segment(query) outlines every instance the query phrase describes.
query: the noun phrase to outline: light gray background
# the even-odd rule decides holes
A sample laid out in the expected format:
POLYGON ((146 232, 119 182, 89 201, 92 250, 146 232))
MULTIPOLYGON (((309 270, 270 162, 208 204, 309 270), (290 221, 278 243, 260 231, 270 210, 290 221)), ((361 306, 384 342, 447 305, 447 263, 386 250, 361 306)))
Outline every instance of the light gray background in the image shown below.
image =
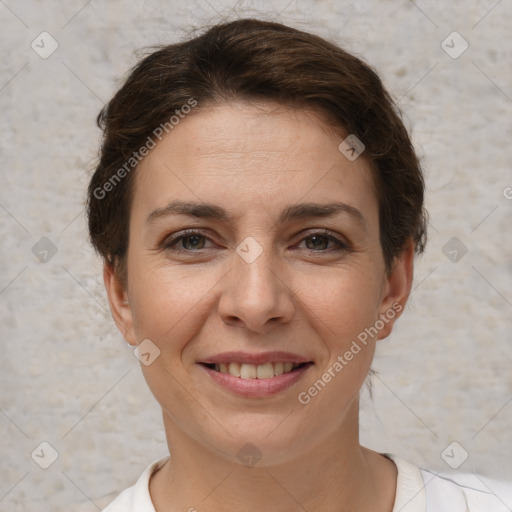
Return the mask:
MULTIPOLYGON (((508 1, 358 1, 227 1, 207 0, 172 1, 76 0, 64 2, 0 0, 0 37, 2 53, 0 79, 1 138, 0 225, 1 254, 0 279, 1 356, 0 361, 0 511, 98 510, 136 479, 149 462, 167 453, 159 408, 145 385, 138 363, 111 320, 102 283, 100 262, 88 245, 83 207, 85 186, 96 157, 100 137, 94 118, 136 60, 135 50, 152 44, 179 41, 191 28, 229 18, 252 15, 279 20, 337 41, 374 65, 404 112, 426 173, 431 224, 428 250, 417 263, 414 290, 409 304, 392 337, 379 344, 374 367, 380 373, 373 381, 373 401, 363 394, 361 437, 363 444, 380 451, 394 453, 420 466, 451 473, 440 453, 455 440, 470 456, 456 471, 512 479, 512 344, 512 279, 510 222, 512 211, 512 148, 512 3, 508 1), (43 440, 51 444, 60 456, 48 470, 41 469, 30 456, 43 440), (60 46, 48 59, 42 59, 30 46, 43 30, 49 32, 60 46), (440 45, 455 30, 469 43, 469 48, 455 60, 440 45), (51 240, 58 252, 44 263, 31 250, 43 236, 51 240), (455 236, 468 250, 455 264, 442 249, 455 236)), ((461 448, 455 447, 452 458, 461 458, 461 448)))

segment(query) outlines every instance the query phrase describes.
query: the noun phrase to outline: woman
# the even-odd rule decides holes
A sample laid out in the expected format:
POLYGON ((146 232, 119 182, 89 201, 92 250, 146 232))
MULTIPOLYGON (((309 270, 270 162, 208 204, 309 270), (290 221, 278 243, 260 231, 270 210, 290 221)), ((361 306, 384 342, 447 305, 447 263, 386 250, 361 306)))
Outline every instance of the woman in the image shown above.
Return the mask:
POLYGON ((360 60, 320 38, 276 23, 247 19, 215 26, 196 39, 159 49, 142 60, 97 118, 104 135, 99 164, 89 186, 88 209, 91 243, 104 259, 104 279, 114 320, 127 342, 136 348, 147 384, 161 406, 170 455, 151 464, 137 482, 107 507, 106 512, 153 511, 358 510, 379 512, 509 510, 487 489, 473 489, 419 469, 394 455, 376 453, 358 444, 358 394, 369 372, 377 340, 387 337, 405 305, 411 289, 414 255, 424 249, 426 218, 423 205, 424 184, 418 160, 398 113, 375 72, 360 60))

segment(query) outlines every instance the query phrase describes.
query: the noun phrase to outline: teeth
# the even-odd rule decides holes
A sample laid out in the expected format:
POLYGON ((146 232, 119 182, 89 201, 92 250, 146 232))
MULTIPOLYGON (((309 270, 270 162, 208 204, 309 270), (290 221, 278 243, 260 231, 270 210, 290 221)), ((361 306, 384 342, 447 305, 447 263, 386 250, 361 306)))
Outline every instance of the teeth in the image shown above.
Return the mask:
POLYGON ((241 375, 241 365, 238 363, 232 363, 228 365, 229 367, 228 371, 230 375, 237 377, 240 377, 241 375))
POLYGON ((257 378, 260 379, 268 379, 274 377, 274 368, 272 364, 273 363, 265 363, 267 364, 259 365, 256 367, 257 371, 257 378))
POLYGON ((281 363, 274 363, 274 373, 276 376, 280 375, 284 373, 284 363, 280 362, 281 363))
POLYGON ((285 362, 286 363, 279 362, 277 363, 266 363, 261 365, 232 363, 225 363, 215 364, 215 370, 221 373, 229 374, 235 377, 239 377, 243 379, 269 379, 289 372, 301 365, 299 363, 285 362))
POLYGON ((240 371, 240 377, 243 379, 252 379, 257 378, 257 369, 256 365, 250 364, 241 364, 240 371))

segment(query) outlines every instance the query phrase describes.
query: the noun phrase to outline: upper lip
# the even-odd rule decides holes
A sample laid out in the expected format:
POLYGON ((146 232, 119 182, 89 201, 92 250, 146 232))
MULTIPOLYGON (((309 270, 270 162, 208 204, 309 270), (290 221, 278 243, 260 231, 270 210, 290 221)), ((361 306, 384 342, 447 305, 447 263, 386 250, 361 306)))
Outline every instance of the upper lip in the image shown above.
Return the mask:
POLYGON ((202 360, 199 362, 206 364, 237 363, 241 364, 244 363, 257 365, 280 362, 304 363, 311 362, 311 359, 290 352, 276 351, 258 353, 254 353, 235 351, 220 353, 202 360))

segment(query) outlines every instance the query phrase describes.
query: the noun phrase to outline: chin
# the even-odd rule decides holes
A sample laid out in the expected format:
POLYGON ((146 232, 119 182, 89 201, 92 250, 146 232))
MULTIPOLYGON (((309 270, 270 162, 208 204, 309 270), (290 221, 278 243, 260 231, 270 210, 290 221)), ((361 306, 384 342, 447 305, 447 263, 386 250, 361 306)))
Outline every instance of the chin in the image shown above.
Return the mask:
POLYGON ((216 455, 221 454, 228 461, 251 467, 268 467, 287 462, 308 451, 309 440, 313 437, 308 435, 303 422, 299 425, 295 425, 297 418, 293 418, 294 414, 285 413, 275 414, 257 413, 234 413, 233 416, 225 415, 225 420, 231 420, 223 422, 226 431, 217 425, 214 429, 217 435, 209 438, 207 442, 216 455))

